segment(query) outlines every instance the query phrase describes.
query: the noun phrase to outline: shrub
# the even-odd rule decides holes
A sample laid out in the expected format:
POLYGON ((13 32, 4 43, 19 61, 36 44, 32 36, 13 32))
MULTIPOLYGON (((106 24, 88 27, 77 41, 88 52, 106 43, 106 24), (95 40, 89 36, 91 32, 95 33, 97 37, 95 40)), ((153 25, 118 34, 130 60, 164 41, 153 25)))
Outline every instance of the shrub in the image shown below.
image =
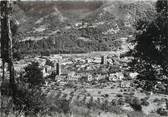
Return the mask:
POLYGON ((142 98, 144 99, 141 99, 141 105, 145 106, 149 106, 149 103, 146 98, 142 98))
POLYGON ((4 95, 7 96, 11 96, 11 92, 9 86, 10 88, 10 84, 8 80, 4 80, 4 82, 2 82, 0 87, 1 95, 4 96, 4 95))
POLYGON ((17 60, 18 61, 22 59, 23 59, 23 55, 21 55, 21 53, 17 51, 13 53, 13 58, 17 60))
POLYGON ((135 111, 142 111, 141 101, 136 97, 134 97, 133 99, 132 97, 130 104, 135 111))
POLYGON ((134 112, 130 112, 126 115, 129 117, 146 117, 146 115, 145 114, 141 112, 133 111, 134 112))
POLYGON ((117 94, 116 97, 123 97, 123 95, 121 94, 117 94))
POLYGON ((68 101, 64 99, 62 100, 60 100, 59 103, 59 107, 63 113, 67 113, 70 112, 69 101, 68 101))
MULTIPOLYGON (((18 87, 17 86, 16 95, 16 105, 15 103, 16 110, 22 111, 21 110, 26 114, 24 115, 28 115, 33 114, 30 116, 34 115, 38 114, 36 113, 42 112, 46 113, 47 108, 48 108, 45 96, 40 89, 35 88, 31 89, 27 89, 27 87, 22 86, 18 87)), ((43 113, 39 113, 41 114, 43 113)))
POLYGON ((130 103, 130 99, 131 101, 130 96, 125 96, 125 101, 126 103, 130 103))
POLYGON ((123 111, 119 106, 110 106, 108 110, 110 110, 108 111, 116 114, 120 114, 124 112, 123 111))
POLYGON ((65 99, 55 99, 53 103, 53 100, 48 100, 48 103, 51 105, 48 106, 49 110, 49 112, 53 112, 51 113, 55 112, 54 113, 56 112, 61 113, 65 113, 63 114, 70 112, 70 108, 69 101, 65 99))
POLYGON ((118 103, 116 99, 114 99, 111 101, 111 105, 116 106, 117 106, 118 103))
POLYGON ((87 104, 87 108, 91 109, 91 107, 93 107, 95 105, 92 95, 88 103, 87 104))
POLYGON ((41 52, 41 56, 50 56, 50 54, 49 50, 46 50, 41 52))
POLYGON ((45 83, 43 76, 43 74, 40 68, 39 67, 39 63, 37 62, 32 62, 32 63, 28 65, 28 66, 23 69, 25 70, 24 81, 27 83, 29 83, 30 87, 36 87, 37 86, 38 87, 45 83))
POLYGON ((123 89, 120 89, 120 92, 123 92, 123 89))
POLYGON ((123 98, 119 98, 117 103, 119 104, 117 105, 124 105, 125 103, 125 102, 123 98))
POLYGON ((156 98, 152 101, 155 102, 160 102, 160 99, 156 98))
POLYGON ((157 111, 157 113, 161 115, 162 116, 168 116, 168 112, 164 109, 162 108, 158 108, 157 111))
POLYGON ((46 61, 46 65, 48 65, 54 67, 54 63, 48 59, 46 61))
POLYGON ((136 94, 133 92, 128 95, 134 96, 136 94))
MULTIPOLYGON (((11 108, 5 107, 7 110, 7 112, 11 112, 10 110, 14 109, 13 108, 14 106, 15 111, 19 114, 24 113, 26 117, 26 115, 30 116, 34 116, 39 113, 42 114, 48 113, 47 112, 48 105, 47 103, 45 95, 43 94, 41 89, 39 88, 28 88, 26 83, 21 81, 19 82, 21 83, 17 83, 15 93, 15 100, 8 102, 9 104, 5 103, 8 105, 13 105, 9 107, 11 108)), ((11 93, 9 89, 9 83, 10 82, 6 81, 1 85, 2 96, 10 99, 11 93)))
POLYGON ((147 115, 147 117, 161 117, 157 114, 152 113, 152 114, 147 115))
POLYGON ((101 91, 98 91, 98 94, 101 94, 101 91))
POLYGON ((108 110, 109 112, 109 104, 108 100, 105 100, 102 105, 101 109, 107 112, 108 110))
POLYGON ((105 97, 108 98, 110 96, 107 94, 105 94, 105 97))

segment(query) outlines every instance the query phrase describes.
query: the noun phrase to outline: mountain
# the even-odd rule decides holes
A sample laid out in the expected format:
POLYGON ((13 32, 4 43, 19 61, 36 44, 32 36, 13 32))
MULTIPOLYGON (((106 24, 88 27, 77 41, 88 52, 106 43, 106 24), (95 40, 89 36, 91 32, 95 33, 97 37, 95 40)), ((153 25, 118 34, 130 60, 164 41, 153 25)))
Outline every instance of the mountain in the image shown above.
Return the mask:
POLYGON ((48 2, 44 1, 39 1, 33 2, 29 1, 25 1, 19 3, 16 5, 14 15, 20 24, 17 38, 19 39, 19 43, 15 44, 21 53, 33 53, 40 54, 41 52, 52 53, 67 52, 65 53, 82 52, 99 51, 116 50, 121 48, 121 43, 123 38, 129 38, 134 34, 135 28, 136 23, 140 20, 152 20, 155 16, 155 10, 153 2, 147 2, 141 1, 133 2, 115 1, 109 2, 111 1, 95 1, 97 2, 91 1, 87 2, 83 1, 68 1, 52 1, 48 2))

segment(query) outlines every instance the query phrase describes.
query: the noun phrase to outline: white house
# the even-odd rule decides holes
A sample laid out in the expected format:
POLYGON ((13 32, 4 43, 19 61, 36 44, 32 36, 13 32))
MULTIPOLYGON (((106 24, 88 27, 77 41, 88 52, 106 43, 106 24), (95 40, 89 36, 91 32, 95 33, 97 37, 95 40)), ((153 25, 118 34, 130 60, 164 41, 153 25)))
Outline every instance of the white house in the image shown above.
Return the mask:
POLYGON ((109 79, 111 81, 120 81, 124 79, 124 76, 122 72, 118 72, 116 73, 110 74, 109 79))
POLYGON ((93 78, 91 74, 88 74, 88 80, 89 82, 93 80, 93 78))
POLYGON ((133 72, 129 73, 130 78, 135 79, 139 74, 136 72, 133 72))
POLYGON ((74 72, 70 72, 68 75, 68 80, 71 81, 78 81, 81 76, 82 75, 77 74, 74 72))
POLYGON ((123 81, 122 83, 121 81, 120 87, 123 88, 130 88, 131 87, 131 83, 127 81, 123 81))

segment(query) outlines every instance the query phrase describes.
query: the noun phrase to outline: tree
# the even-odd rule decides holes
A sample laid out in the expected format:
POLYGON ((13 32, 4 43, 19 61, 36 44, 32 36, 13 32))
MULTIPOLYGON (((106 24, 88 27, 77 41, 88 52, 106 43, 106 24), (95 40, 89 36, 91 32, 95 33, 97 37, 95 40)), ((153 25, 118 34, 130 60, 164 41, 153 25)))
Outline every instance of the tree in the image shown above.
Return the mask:
POLYGON ((10 15, 11 17, 13 7, 11 6, 13 6, 12 1, 2 1, 0 2, 1 10, 0 8, 1 14, 0 13, 1 17, 1 55, 3 67, 2 66, 3 72, 2 82, 4 81, 5 77, 5 73, 4 69, 5 67, 5 63, 9 64, 8 65, 9 77, 10 85, 10 89, 12 93, 11 95, 12 95, 13 100, 14 104, 16 99, 15 96, 16 85, 15 82, 15 78, 14 74, 15 74, 14 70, 13 59, 13 45, 12 41, 13 36, 16 31, 14 32, 13 33, 11 29, 12 25, 11 27, 11 20, 12 22, 10 15))
POLYGON ((166 0, 158 0, 156 3, 156 9, 158 13, 163 12, 168 12, 168 1, 166 0))
POLYGON ((32 64, 31 64, 26 67, 25 68, 25 76, 24 77, 26 82, 30 84, 31 88, 33 86, 40 86, 45 83, 44 82, 43 74, 40 68, 39 67, 39 63, 37 62, 32 62, 32 64))
POLYGON ((138 70, 143 77, 143 78, 150 81, 158 78, 158 75, 165 75, 168 76, 167 66, 168 66, 168 21, 168 0, 158 0, 156 3, 156 8, 157 14, 156 18, 151 21, 145 21, 139 20, 136 27, 138 33, 136 35, 136 44, 137 44, 133 53, 133 55, 135 58, 133 62, 132 63, 132 68, 136 68, 137 72, 138 70), (158 73, 159 70, 159 74, 158 73))

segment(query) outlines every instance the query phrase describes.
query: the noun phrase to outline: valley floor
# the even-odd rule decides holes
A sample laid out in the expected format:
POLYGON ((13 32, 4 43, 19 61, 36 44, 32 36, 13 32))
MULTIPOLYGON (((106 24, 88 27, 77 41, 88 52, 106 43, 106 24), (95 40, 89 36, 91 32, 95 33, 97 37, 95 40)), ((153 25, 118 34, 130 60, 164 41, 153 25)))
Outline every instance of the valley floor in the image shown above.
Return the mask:
POLYGON ((45 79, 46 84, 42 88, 43 92, 45 93, 49 103, 53 106, 54 110, 51 113, 52 116, 57 117, 105 117, 159 117, 160 115, 156 113, 159 108, 165 109, 164 112, 168 112, 166 103, 168 95, 149 92, 145 92, 140 88, 135 88, 134 83, 135 77, 131 76, 132 72, 128 72, 127 69, 128 68, 127 63, 132 59, 128 57, 120 58, 120 54, 116 52, 93 52, 86 54, 62 55, 43 56, 32 58, 26 58, 22 60, 15 62, 15 68, 17 72, 22 72, 23 68, 29 64, 33 61, 39 62, 46 80, 45 79), (58 105, 63 102, 67 102, 69 104, 63 104, 62 108, 67 108, 63 106, 68 106, 70 110, 70 113, 66 114, 62 112, 58 114, 58 105), (134 110, 134 109, 130 104, 135 99, 137 104, 142 106, 142 111, 138 112, 134 110), (57 69, 60 69, 60 73, 53 78, 49 77, 51 73, 57 69), (51 67, 46 61, 50 61, 51 62, 60 64, 60 68, 51 67))

